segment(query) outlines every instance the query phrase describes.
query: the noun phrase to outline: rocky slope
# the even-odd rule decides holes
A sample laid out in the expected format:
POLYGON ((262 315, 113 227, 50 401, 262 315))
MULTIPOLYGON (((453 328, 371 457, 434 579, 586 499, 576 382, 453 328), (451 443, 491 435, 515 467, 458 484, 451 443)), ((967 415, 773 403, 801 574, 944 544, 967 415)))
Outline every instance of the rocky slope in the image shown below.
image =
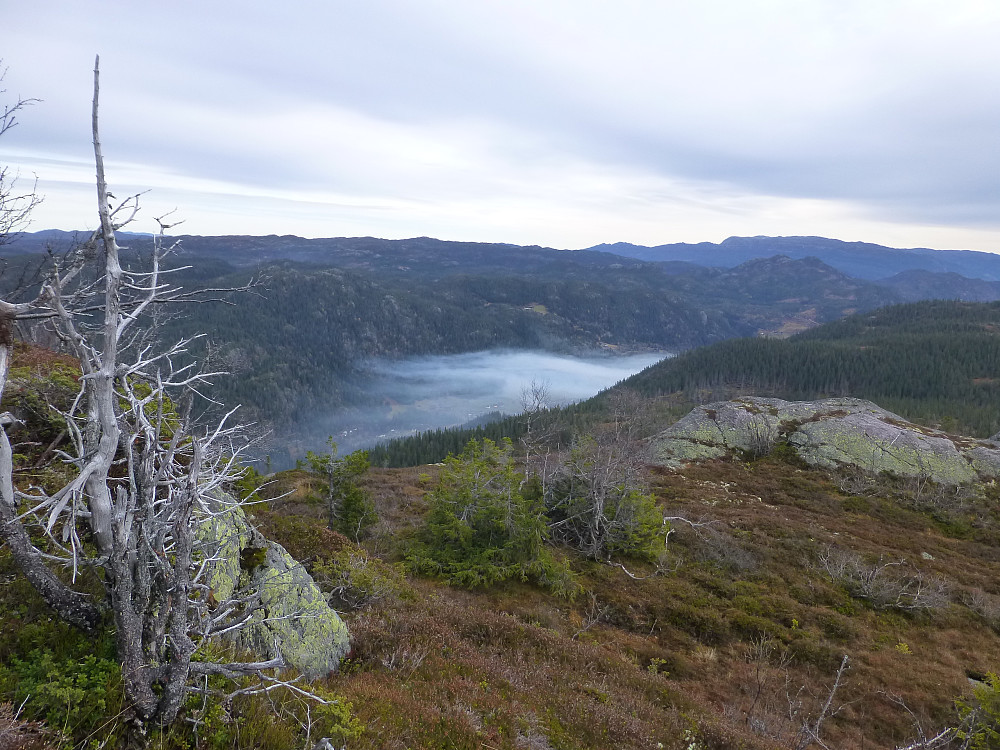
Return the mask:
POLYGON ((1000 476, 1000 445, 992 442, 954 436, 913 424, 869 401, 847 398, 792 402, 771 398, 750 397, 701 406, 650 440, 654 463, 674 468, 690 461, 722 457, 731 454, 758 456, 770 453, 779 442, 785 442, 805 463, 822 468, 853 467, 873 474, 888 473, 900 476, 927 478, 942 484, 961 484, 1000 476))

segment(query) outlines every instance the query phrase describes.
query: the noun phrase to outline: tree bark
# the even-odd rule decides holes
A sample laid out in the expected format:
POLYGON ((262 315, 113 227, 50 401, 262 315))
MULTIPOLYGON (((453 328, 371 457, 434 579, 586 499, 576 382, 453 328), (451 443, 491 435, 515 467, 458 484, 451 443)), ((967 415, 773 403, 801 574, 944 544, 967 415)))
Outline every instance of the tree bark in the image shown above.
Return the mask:
POLYGON ((190 661, 200 645, 215 632, 235 631, 248 623, 260 599, 240 594, 216 604, 205 573, 216 555, 215 543, 200 541, 197 532, 200 521, 228 511, 217 507, 228 483, 239 475, 237 428, 225 425, 230 413, 201 438, 190 431, 190 408, 177 410, 209 375, 195 366, 174 364, 188 341, 162 349, 140 345, 141 334, 130 330, 150 305, 184 296, 159 278, 166 223, 156 240, 151 272, 122 269, 115 232, 136 216, 138 195, 112 206, 106 182, 98 125, 99 59, 95 59, 92 121, 100 227, 65 269, 56 264, 35 300, 16 304, 0 299, 0 396, 6 383, 12 348, 9 324, 20 317, 50 317, 59 336, 81 362, 80 393, 65 414, 68 445, 61 456, 76 472, 58 491, 13 489, 13 450, 4 429, 15 417, 0 413, 0 540, 8 544, 21 571, 61 618, 85 630, 95 630, 104 611, 60 580, 50 569, 53 559, 75 566, 85 558, 103 570, 107 610, 113 620, 118 661, 122 666, 129 742, 144 743, 150 723, 173 723, 191 689, 192 670, 232 677, 285 666, 280 656, 266 662, 239 664, 190 661), (65 547, 55 543, 56 555, 44 554, 33 543, 27 528, 38 523, 55 542, 54 529, 61 524, 65 547), (77 275, 95 256, 98 239, 103 242, 103 287, 86 283, 77 275), (92 558, 77 533, 87 522, 98 554, 92 558), (27 518, 19 516, 18 499, 31 502, 27 518))
POLYGON ((108 481, 108 473, 117 451, 121 434, 117 418, 117 398, 114 391, 121 320, 120 292, 122 272, 111 214, 98 126, 99 82, 99 56, 95 59, 92 128, 97 178, 98 204, 105 255, 105 294, 103 339, 98 368, 92 375, 93 382, 87 389, 89 414, 85 444, 92 470, 87 478, 86 485, 91 515, 91 525, 98 547, 102 554, 112 553, 112 526, 114 515, 114 503, 108 481))

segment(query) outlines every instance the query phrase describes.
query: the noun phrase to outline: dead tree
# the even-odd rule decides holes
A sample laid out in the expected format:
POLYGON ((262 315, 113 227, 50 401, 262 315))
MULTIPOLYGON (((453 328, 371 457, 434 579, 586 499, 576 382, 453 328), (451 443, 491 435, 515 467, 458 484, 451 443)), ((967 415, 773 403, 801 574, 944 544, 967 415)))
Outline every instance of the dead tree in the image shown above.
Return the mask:
POLYGON ((209 584, 215 546, 199 532, 208 519, 236 511, 236 502, 228 498, 224 487, 239 475, 239 430, 224 420, 208 430, 195 430, 190 417, 192 400, 211 374, 181 363, 189 340, 158 349, 144 333, 142 320, 158 304, 192 298, 170 283, 162 262, 171 250, 163 236, 170 226, 162 221, 150 266, 141 272, 123 266, 115 233, 137 215, 138 195, 114 204, 106 182, 98 126, 99 74, 95 60, 92 120, 100 228, 65 261, 54 265, 34 299, 16 304, 0 300, 0 396, 6 381, 12 350, 11 325, 18 319, 45 319, 81 365, 80 390, 74 402, 63 413, 69 438, 57 456, 73 469, 72 478, 57 490, 16 486, 6 429, 16 420, 9 414, 0 415, 0 538, 7 543, 20 569, 61 618, 83 629, 94 630, 103 617, 113 626, 132 723, 140 730, 149 722, 172 723, 196 679, 212 673, 231 678, 256 673, 271 686, 278 680, 263 671, 284 666, 282 657, 251 663, 222 663, 192 659, 212 636, 241 629, 260 605, 255 594, 216 603, 209 584), (105 601, 94 601, 74 588, 80 569, 97 569, 106 590, 105 601), (48 538, 44 550, 31 542, 30 527, 42 528, 48 538), (97 284, 84 282, 84 269, 98 264, 97 284))
POLYGON ((629 394, 612 402, 612 422, 594 435, 578 437, 565 459, 553 469, 545 484, 545 502, 549 512, 552 538, 579 550, 592 559, 605 560, 619 553, 653 557, 665 548, 665 538, 669 529, 648 490, 645 449, 635 436, 638 426, 638 402, 629 394))
MULTIPOLYGON (((7 166, 1 166, 0 171, 0 248, 8 242, 27 226, 31 213, 41 200, 33 185, 31 190, 25 191, 18 190, 17 174, 11 174, 7 166)), ((26 107, 32 104, 36 100, 19 98, 12 104, 3 106, 0 110, 0 137, 17 125, 17 114, 26 107)), ((3 81, 5 71, 0 66, 0 81, 3 81)), ((5 89, 0 89, 0 94, 6 93, 5 89)))

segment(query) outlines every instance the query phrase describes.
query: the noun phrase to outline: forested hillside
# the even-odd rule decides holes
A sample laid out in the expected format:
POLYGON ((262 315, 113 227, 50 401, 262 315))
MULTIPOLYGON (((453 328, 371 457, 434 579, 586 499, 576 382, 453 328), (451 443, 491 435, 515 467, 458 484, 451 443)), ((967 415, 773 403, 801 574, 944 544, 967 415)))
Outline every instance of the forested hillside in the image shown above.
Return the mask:
POLYGON ((200 330, 212 332, 202 347, 212 346, 219 362, 238 376, 219 383, 226 401, 243 403, 253 417, 278 425, 292 423, 319 409, 359 403, 364 362, 371 358, 466 352, 505 347, 579 353, 601 348, 646 349, 681 349, 750 332, 748 325, 717 310, 701 310, 674 296, 661 294, 654 283, 632 283, 626 278, 605 282, 572 279, 541 281, 516 277, 458 276, 418 283, 336 269, 312 269, 286 264, 269 267, 260 296, 237 300, 235 305, 204 306, 169 324, 169 331, 177 335, 200 330))
POLYGON ((1000 304, 931 301, 889 307, 870 313, 854 315, 783 340, 769 339, 737 339, 694 350, 656 365, 625 381, 622 386, 652 396, 676 395, 690 401, 716 400, 739 392, 795 399, 848 395, 872 400, 909 418, 939 424, 947 430, 984 437, 1000 431, 1000 304))
MULTIPOLYGON (((855 312, 942 292, 956 297, 989 298, 991 282, 929 272, 912 272, 880 284, 854 279, 815 258, 760 257, 733 268, 711 268, 686 262, 650 262, 599 251, 563 251, 536 247, 414 239, 339 238, 319 240, 271 237, 183 237, 172 262, 190 267, 171 277, 188 288, 241 286, 255 277, 260 282, 249 294, 223 295, 230 304, 192 305, 172 319, 158 320, 160 335, 167 340, 207 332, 189 350, 233 375, 218 380, 219 401, 243 406, 243 419, 255 421, 298 456, 309 423, 344 406, 380 406, 367 391, 366 364, 373 359, 467 352, 500 347, 567 353, 589 352, 683 351, 732 338, 790 335, 855 312)), ((36 253, 48 244, 55 254, 72 243, 67 232, 21 236, 0 280, 9 289, 39 257, 36 253)), ((830 380, 815 387, 840 392, 847 363, 832 361, 828 368, 830 380)), ((149 237, 131 234, 126 261, 141 259, 148 251, 149 237)), ((744 347, 783 350, 780 343, 732 343, 735 358, 743 362, 744 347)), ((774 378, 762 372, 752 377, 774 385, 774 378)))

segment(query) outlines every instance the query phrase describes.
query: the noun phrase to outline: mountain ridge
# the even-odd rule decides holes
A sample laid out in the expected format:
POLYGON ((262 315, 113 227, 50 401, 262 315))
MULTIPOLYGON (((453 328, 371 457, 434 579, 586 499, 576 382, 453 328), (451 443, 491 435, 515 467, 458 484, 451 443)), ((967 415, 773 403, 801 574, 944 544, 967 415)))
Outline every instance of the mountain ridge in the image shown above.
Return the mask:
MULTIPOLYGON (((170 239, 181 239, 200 254, 232 253, 234 249, 261 253, 256 260, 306 260, 330 250, 355 254, 380 250, 399 255, 409 252, 446 248, 481 256, 481 251, 494 251, 517 255, 538 252, 595 259, 594 253, 647 262, 683 262, 705 267, 733 267, 755 258, 783 255, 796 259, 813 256, 850 275, 869 280, 882 280, 906 270, 920 269, 936 272, 954 272, 969 277, 1000 282, 1000 254, 968 249, 898 248, 862 241, 847 241, 817 236, 731 236, 721 242, 671 243, 649 246, 625 242, 603 243, 579 249, 562 249, 545 246, 495 242, 443 240, 425 236, 397 239, 385 239, 372 236, 310 238, 272 234, 268 235, 179 235, 170 239)), ((65 243, 88 236, 90 232, 47 229, 19 234, 5 251, 14 254, 41 252, 51 243, 65 243)), ((120 237, 141 242, 150 240, 151 234, 119 232, 120 237)), ((616 261, 607 259, 609 265, 616 261)))
POLYGON ((599 244, 585 249, 607 252, 648 261, 696 261, 706 265, 731 267, 755 258, 783 254, 795 259, 814 256, 849 275, 870 280, 884 279, 906 270, 920 269, 938 272, 955 272, 967 277, 995 281, 1000 280, 1000 255, 977 250, 943 250, 927 248, 894 248, 867 242, 852 242, 814 236, 756 237, 734 237, 715 243, 673 243, 654 246, 645 246, 622 243, 599 244))

